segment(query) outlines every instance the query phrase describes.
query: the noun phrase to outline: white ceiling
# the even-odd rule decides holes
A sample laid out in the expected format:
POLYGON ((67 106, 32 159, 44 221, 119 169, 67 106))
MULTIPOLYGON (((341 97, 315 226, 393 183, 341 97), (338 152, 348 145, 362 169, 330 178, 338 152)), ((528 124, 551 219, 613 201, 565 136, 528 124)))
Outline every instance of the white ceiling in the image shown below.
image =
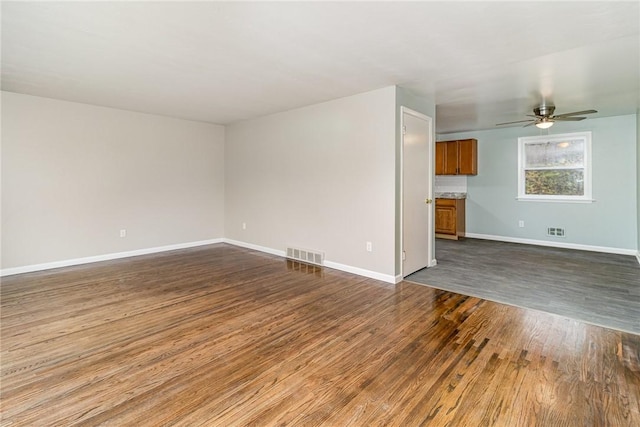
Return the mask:
POLYGON ((640 104, 640 2, 330 2, 2 2, 2 90, 222 124, 226 124, 396 84, 434 98, 437 106, 437 133, 494 128, 495 123, 523 119, 542 99, 557 105, 556 114, 593 108, 599 111, 594 117, 636 113, 640 104))

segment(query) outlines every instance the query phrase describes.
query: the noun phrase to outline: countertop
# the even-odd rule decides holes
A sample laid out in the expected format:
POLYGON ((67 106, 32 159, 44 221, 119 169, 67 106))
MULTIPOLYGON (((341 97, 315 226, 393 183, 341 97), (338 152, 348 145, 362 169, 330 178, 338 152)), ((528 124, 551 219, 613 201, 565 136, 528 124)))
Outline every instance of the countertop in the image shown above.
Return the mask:
POLYGON ((466 193, 462 192, 435 192, 435 198, 454 199, 466 199, 467 195, 466 193))

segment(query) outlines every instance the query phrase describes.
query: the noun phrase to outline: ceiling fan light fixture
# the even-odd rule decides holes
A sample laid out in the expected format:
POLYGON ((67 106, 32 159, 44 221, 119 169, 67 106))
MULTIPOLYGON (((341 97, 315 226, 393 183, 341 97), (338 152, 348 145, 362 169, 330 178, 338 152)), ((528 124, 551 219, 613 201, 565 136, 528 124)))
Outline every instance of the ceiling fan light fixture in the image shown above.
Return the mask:
POLYGON ((554 122, 552 121, 550 121, 546 119, 546 118, 541 121, 535 124, 535 126, 541 129, 547 129, 553 126, 554 122))
POLYGON ((498 126, 520 123, 527 123, 522 127, 526 127, 534 125, 541 129, 547 129, 551 127, 556 120, 561 121, 580 121, 587 118, 585 117, 575 117, 580 115, 597 113, 599 111, 593 110, 587 110, 561 114, 557 115, 552 115, 555 111, 555 106, 551 105, 542 105, 533 109, 534 115, 526 115, 533 118, 532 119, 507 122, 495 124, 498 126))

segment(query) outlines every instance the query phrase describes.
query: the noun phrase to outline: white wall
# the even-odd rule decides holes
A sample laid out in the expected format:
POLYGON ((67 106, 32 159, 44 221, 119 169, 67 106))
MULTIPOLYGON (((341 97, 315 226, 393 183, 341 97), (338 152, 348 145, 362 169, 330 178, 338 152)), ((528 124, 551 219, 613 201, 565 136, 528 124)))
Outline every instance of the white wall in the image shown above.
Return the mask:
POLYGON ((220 126, 6 92, 2 93, 2 269, 185 243, 224 237, 224 128, 220 126), (119 238, 119 229, 127 229, 127 238, 119 238))
POLYGON ((466 206, 466 226, 468 234, 479 234, 560 243, 619 249, 624 253, 633 253, 637 246, 637 157, 636 114, 571 122, 557 123, 550 130, 550 134, 586 131, 592 131, 593 196, 596 201, 592 203, 560 203, 517 201, 517 137, 537 135, 542 132, 534 127, 525 128, 517 127, 446 135, 446 139, 459 139, 472 137, 478 139, 478 175, 467 178, 468 195, 466 206), (546 227, 565 227, 566 238, 546 237, 546 227), (525 228, 518 228, 518 220, 525 220, 525 228))
POLYGON ((394 276, 395 172, 395 86, 234 124, 227 127, 225 159, 225 238, 279 251, 291 246, 324 251, 328 261, 382 275, 384 280, 394 276), (366 252, 366 241, 373 242, 373 252, 366 252))

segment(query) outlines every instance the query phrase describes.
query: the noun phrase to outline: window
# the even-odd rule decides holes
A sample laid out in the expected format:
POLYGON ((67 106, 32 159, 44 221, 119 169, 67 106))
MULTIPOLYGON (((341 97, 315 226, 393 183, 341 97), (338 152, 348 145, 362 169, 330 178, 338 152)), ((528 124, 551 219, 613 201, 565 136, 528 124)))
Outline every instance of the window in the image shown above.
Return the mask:
POLYGON ((564 201, 592 202, 591 187, 591 132, 575 133, 518 138, 518 154, 519 158, 518 177, 518 200, 564 201))

